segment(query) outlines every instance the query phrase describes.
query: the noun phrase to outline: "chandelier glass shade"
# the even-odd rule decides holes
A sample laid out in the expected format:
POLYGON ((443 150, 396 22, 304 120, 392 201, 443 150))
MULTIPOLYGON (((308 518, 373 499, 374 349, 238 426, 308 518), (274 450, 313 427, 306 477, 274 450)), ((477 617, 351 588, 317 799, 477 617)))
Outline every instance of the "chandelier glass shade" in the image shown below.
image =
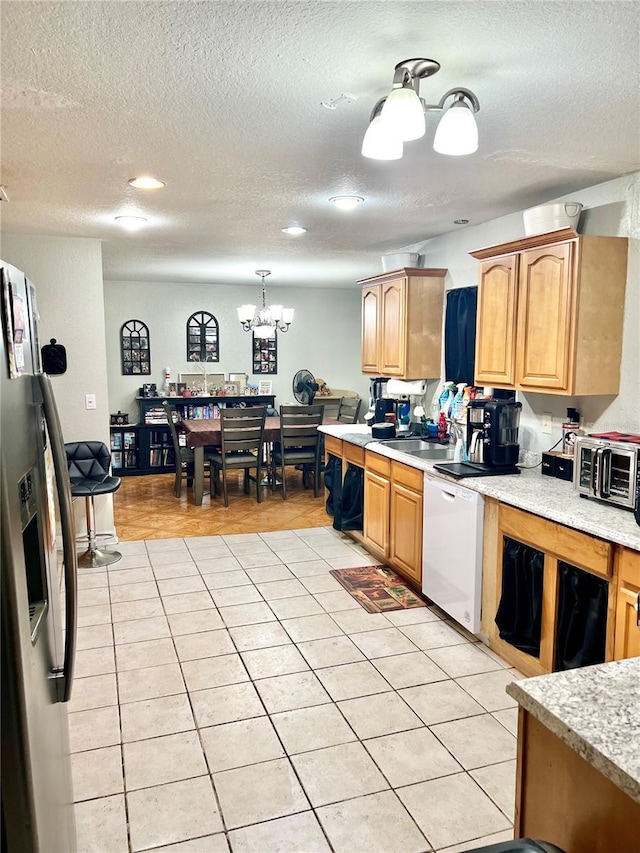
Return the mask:
POLYGON ((407 59, 396 65, 392 89, 388 96, 379 100, 374 107, 362 146, 362 155, 369 158, 382 160, 401 159, 403 152, 403 143, 421 138, 426 132, 426 112, 441 112, 442 116, 437 128, 434 140, 434 151, 451 156, 467 155, 475 152, 478 147, 478 131, 474 115, 481 109, 476 95, 466 88, 456 87, 446 92, 437 104, 428 104, 419 95, 420 80, 435 74, 441 69, 439 63, 429 59, 407 59), (446 108, 446 101, 452 97, 454 101, 446 108))
POLYGON ((260 276, 262 284, 262 306, 258 308, 252 304, 243 304, 237 308, 238 318, 244 331, 252 331, 255 337, 263 339, 275 337, 276 331, 286 332, 293 321, 295 316, 295 309, 285 308, 281 305, 267 305, 266 296, 265 277, 271 274, 271 270, 256 270, 256 275, 260 276))

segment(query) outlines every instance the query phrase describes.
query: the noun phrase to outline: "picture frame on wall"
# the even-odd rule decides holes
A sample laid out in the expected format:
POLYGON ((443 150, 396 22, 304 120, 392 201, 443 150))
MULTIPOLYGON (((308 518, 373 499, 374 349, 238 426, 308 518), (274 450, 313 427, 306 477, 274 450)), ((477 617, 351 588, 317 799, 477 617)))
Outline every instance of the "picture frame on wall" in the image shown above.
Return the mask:
POLYGON ((272 395, 272 380, 260 379, 258 383, 258 395, 272 395))
POLYGON ((151 371, 149 336, 149 331, 147 325, 138 319, 132 319, 125 322, 122 326, 120 332, 121 364, 123 375, 149 375, 151 371))
POLYGON ((275 334, 273 338, 257 338, 254 334, 252 351, 253 359, 253 374, 277 374, 277 337, 275 334))

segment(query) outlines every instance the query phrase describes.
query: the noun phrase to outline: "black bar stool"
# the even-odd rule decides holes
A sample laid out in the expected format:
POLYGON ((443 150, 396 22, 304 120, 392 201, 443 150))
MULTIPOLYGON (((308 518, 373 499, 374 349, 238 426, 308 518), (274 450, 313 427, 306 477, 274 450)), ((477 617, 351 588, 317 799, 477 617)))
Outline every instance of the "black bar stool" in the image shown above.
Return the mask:
POLYGON ((98 441, 65 443, 65 448, 72 496, 85 498, 88 549, 78 557, 78 566, 84 568, 97 568, 117 562, 123 556, 117 551, 100 551, 97 546, 97 536, 95 528, 95 517, 94 496, 115 492, 120 487, 121 479, 110 475, 111 456, 105 444, 98 441))

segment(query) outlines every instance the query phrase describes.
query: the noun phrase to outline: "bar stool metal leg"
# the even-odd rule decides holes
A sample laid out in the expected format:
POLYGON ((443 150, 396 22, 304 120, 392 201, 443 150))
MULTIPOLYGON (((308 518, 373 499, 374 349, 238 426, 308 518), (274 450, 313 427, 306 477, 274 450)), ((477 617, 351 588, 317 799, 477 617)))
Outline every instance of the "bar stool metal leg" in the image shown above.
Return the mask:
POLYGON ((98 549, 97 544, 97 539, 95 527, 95 509, 93 501, 93 496, 85 496, 86 519, 88 546, 86 551, 78 557, 78 566, 82 568, 96 568, 106 566, 116 562, 122 558, 121 552, 113 551, 109 552, 98 549))

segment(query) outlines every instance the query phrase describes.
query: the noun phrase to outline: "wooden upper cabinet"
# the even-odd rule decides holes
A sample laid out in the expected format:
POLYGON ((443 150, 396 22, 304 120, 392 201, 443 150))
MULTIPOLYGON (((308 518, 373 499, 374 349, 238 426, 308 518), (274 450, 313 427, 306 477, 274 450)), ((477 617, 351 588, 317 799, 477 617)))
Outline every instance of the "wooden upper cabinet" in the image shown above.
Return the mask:
POLYGON ((406 335, 407 331, 406 312, 406 300, 407 278, 382 283, 380 291, 382 327, 379 369, 381 374, 395 377, 405 375, 406 365, 406 335))
POLYGON ((478 315, 478 330, 484 331, 476 336, 475 381, 479 386, 512 385, 515 381, 516 298, 518 258, 516 254, 502 258, 481 262, 479 272, 478 315), (483 333, 489 329, 492 333, 483 333))
POLYGON ((479 276, 479 306, 476 343, 476 384, 571 396, 617 394, 619 387, 628 246, 627 238, 580 235, 570 229, 563 229, 475 251, 471 255, 481 261, 479 276))
POLYGON ((447 270, 405 268, 361 281, 362 289, 362 373, 409 379, 439 377, 441 371, 442 323, 444 300, 444 280, 447 270))
POLYGON ((553 247, 523 252, 520 257, 519 296, 517 335, 516 381, 519 386, 567 391, 569 387, 569 374, 572 333, 570 319, 574 314, 573 305, 574 289, 572 254, 575 248, 575 243, 563 243, 553 247))

